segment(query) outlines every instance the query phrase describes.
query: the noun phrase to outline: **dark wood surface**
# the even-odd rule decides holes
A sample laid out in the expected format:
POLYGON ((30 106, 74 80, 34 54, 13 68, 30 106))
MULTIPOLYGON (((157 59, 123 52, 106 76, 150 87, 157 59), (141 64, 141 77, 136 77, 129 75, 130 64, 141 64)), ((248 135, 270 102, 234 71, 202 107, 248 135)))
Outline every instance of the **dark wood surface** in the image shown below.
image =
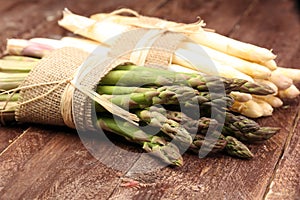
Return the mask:
MULTIPOLYGON (((34 125, 26 125, 11 127, 0 127, 0 199, 248 199, 300 199, 300 127, 299 118, 300 102, 299 98, 286 102, 288 106, 275 110, 272 117, 259 119, 259 123, 264 125, 281 127, 281 131, 273 138, 263 144, 249 146, 255 155, 254 159, 248 161, 231 158, 227 156, 219 156, 200 159, 196 155, 184 154, 185 165, 181 168, 172 168, 168 167, 147 173, 131 173, 141 167, 146 160, 137 155, 133 156, 129 162, 122 160, 123 155, 119 155, 120 161, 115 161, 122 166, 123 171, 119 171, 106 166, 91 155, 85 147, 75 131, 64 128, 34 125), (124 183, 128 178, 139 182, 139 188, 129 187, 124 187, 124 183)), ((132 8, 144 15, 150 15, 180 22, 195 22, 197 15, 206 21, 207 27, 227 36, 268 48, 272 48, 278 56, 276 60, 280 66, 287 67, 300 68, 300 30, 299 15, 295 6, 295 1, 289 0, 232 0, 228 1, 214 0, 210 1, 198 0, 113 0, 109 1, 89 0, 28 0, 24 1, 18 0, 5 1, 0 0, 0 45, 3 54, 7 38, 21 38, 44 37, 57 38, 71 34, 60 27, 56 23, 61 17, 61 12, 65 6, 75 13, 87 16, 99 12, 109 12, 122 7, 132 8)), ((106 143, 102 143, 99 147, 104 151, 107 158, 115 156, 116 152, 110 151, 106 143)), ((134 146, 120 140, 117 143, 127 150, 138 151, 134 146)))

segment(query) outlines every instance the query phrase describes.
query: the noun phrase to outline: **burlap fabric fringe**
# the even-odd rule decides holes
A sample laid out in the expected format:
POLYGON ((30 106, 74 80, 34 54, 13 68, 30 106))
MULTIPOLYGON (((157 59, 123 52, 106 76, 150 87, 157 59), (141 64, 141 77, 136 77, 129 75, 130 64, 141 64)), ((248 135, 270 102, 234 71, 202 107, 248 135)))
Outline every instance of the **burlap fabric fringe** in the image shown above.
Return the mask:
POLYGON ((165 30, 151 29, 136 29, 122 34, 116 42, 111 48, 108 58, 96 64, 90 65, 89 59, 97 59, 94 57, 90 57, 84 52, 78 49, 72 48, 63 48, 53 52, 41 60, 39 64, 32 70, 20 87, 26 89, 21 89, 20 93, 19 106, 16 111, 16 120, 22 122, 29 122, 56 125, 66 125, 72 128, 95 130, 96 128, 94 124, 95 120, 94 104, 95 100, 111 112, 131 121, 134 117, 130 116, 125 110, 124 112, 117 107, 110 107, 106 101, 101 96, 94 92, 99 81, 111 70, 115 67, 125 62, 131 62, 135 64, 144 65, 152 67, 164 67, 170 65, 173 53, 178 45, 184 38, 182 34, 170 32, 165 30), (52 84, 42 84, 44 83, 54 83, 52 84))

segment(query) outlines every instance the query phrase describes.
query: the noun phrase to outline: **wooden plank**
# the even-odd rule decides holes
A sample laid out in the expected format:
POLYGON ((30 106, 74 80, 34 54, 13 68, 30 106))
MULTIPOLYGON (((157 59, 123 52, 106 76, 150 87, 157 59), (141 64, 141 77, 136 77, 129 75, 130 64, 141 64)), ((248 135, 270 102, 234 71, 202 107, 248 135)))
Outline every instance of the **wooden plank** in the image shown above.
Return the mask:
POLYGON ((65 6, 69 9, 74 12, 82 15, 89 16, 89 15, 101 12, 105 12, 106 13, 111 12, 117 9, 124 8, 134 9, 136 11, 146 15, 150 14, 155 10, 168 1, 166 0, 151 1, 147 0, 142 2, 136 0, 132 1, 128 0, 119 0, 109 1, 105 2, 105 3, 94 0, 87 0, 85 1, 79 1, 75 3, 72 1, 67 1, 65 6))
POLYGON ((0 153, 4 150, 16 139, 22 134, 25 128, 26 127, 19 127, 19 126, 15 128, 9 127, 1 127, 0 130, 0 153))
POLYGON ((15 0, 13 1, 2 1, 0 5, 1 5, 0 7, 0 11, 3 12, 9 11, 10 10, 22 1, 23 0, 15 0))
MULTIPOLYGON (((0 155, 0 195, 1 199, 34 199, 57 198, 61 199, 70 198, 79 199, 83 198, 104 199, 109 196, 119 180, 119 176, 122 172, 117 171, 106 166, 100 162, 89 153, 74 130, 60 128, 61 130, 57 132, 57 127, 48 127, 43 126, 29 129, 4 152, 0 155)), ((106 155, 102 156, 112 157, 116 157, 116 152, 112 152, 107 143, 100 140, 97 144, 106 151, 106 155)), ((131 162, 122 162, 124 168, 129 168, 131 162)), ((120 158, 127 156, 119 153, 120 158)))
MULTIPOLYGON (((185 165, 180 169, 175 169, 165 168, 154 173, 142 174, 127 174, 128 177, 138 180, 141 184, 140 189, 118 187, 114 193, 111 199, 121 199, 125 196, 132 199, 140 199, 144 198, 155 199, 181 199, 185 198, 198 199, 262 199, 270 181, 282 152, 286 139, 291 131, 296 114, 295 110, 299 110, 299 100, 293 100, 287 109, 277 109, 272 117, 266 118, 259 120, 262 125, 277 126, 282 128, 279 134, 263 144, 251 145, 250 148, 255 154, 255 159, 248 161, 244 161, 230 158, 223 156, 203 159, 199 160, 196 156, 188 155, 184 155, 185 165)), ((281 53, 282 61, 279 61, 286 65, 290 65, 290 58, 297 60, 295 53, 295 46, 292 40, 287 39, 285 35, 293 35, 292 38, 298 41, 299 35, 297 32, 298 21, 291 19, 289 26, 274 26, 279 22, 273 19, 280 18, 282 23, 284 19, 290 18, 294 19, 298 16, 293 10, 293 1, 270 1, 255 1, 244 14, 242 18, 229 35, 240 40, 271 48, 275 40, 287 44, 288 48, 284 45, 276 46, 276 51, 281 53), (270 11, 272 14, 272 19, 264 20, 269 17, 270 11), (282 12, 282 8, 289 12, 282 12), (294 25, 297 29, 291 29, 294 25), (278 31, 283 34, 277 35, 278 31), (273 26, 277 27, 269 30, 273 26)), ((179 9, 173 17, 183 15, 179 9)), ((165 7, 166 13, 172 9, 165 7)))
POLYGON ((234 0, 230 1, 230 3, 219 0, 210 1, 200 0, 195 1, 193 0, 183 0, 179 1, 168 1, 168 4, 162 7, 151 15, 179 22, 192 23, 196 21, 198 16, 206 23, 206 27, 212 29, 216 29, 217 32, 221 34, 228 35, 233 28, 237 23, 245 12, 247 13, 249 8, 254 2, 250 0, 243 1, 239 0, 234 0))
POLYGON ((300 169, 300 120, 299 122, 300 115, 299 111, 297 118, 295 122, 296 123, 293 129, 293 133, 290 137, 288 141, 284 150, 283 155, 281 159, 273 179, 270 185, 270 187, 266 195, 265 199, 273 200, 278 199, 299 199, 300 195, 300 173, 299 175, 300 169))

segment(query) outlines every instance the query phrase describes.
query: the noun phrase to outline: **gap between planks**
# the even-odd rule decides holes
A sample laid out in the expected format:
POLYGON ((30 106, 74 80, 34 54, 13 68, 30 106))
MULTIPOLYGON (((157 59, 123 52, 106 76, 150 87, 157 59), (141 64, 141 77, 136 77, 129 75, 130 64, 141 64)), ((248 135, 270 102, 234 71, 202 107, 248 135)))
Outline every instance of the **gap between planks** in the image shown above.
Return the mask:
POLYGON ((4 150, 0 152, 0 158, 3 154, 4 153, 12 146, 19 140, 22 139, 23 136, 29 131, 30 131, 31 127, 28 127, 28 128, 24 130, 21 134, 14 139, 13 142, 10 143, 4 150))

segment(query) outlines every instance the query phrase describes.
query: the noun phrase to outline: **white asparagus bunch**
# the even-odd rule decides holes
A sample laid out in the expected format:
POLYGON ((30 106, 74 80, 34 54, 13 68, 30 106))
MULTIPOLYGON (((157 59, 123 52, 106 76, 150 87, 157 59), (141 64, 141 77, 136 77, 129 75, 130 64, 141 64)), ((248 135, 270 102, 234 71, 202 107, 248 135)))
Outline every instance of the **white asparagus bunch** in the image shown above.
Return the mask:
MULTIPOLYGON (((276 91, 276 95, 260 96, 235 92, 230 95, 237 101, 231 109, 250 117, 256 118, 263 116, 268 116, 272 114, 274 108, 282 106, 282 98, 294 98, 299 95, 299 91, 292 82, 299 81, 300 70, 277 67, 275 60, 276 57, 270 50, 229 38, 202 28, 203 23, 197 26, 193 31, 187 31, 186 34, 191 40, 182 42, 178 47, 173 56, 171 65, 169 67, 170 70, 186 72, 194 72, 217 75, 214 68, 216 68, 220 76, 231 78, 239 78, 255 82, 259 82, 267 84, 276 91), (189 62, 183 58, 188 58, 189 62)), ((74 14, 65 9, 63 19, 59 21, 59 25, 73 32, 91 40, 68 37, 63 38, 59 41, 53 42, 50 40, 36 38, 29 41, 50 46, 53 48, 58 48, 64 46, 69 46, 78 47, 92 53, 98 47, 105 57, 113 41, 112 39, 134 27, 153 28, 153 26, 142 21, 136 12, 132 11, 130 12, 136 16, 132 17, 103 13, 94 15, 90 18, 74 14)), ((163 27, 179 28, 182 24, 158 19, 159 23, 155 26, 163 27)), ((15 47, 13 40, 8 40, 8 52, 11 47, 15 47)))

